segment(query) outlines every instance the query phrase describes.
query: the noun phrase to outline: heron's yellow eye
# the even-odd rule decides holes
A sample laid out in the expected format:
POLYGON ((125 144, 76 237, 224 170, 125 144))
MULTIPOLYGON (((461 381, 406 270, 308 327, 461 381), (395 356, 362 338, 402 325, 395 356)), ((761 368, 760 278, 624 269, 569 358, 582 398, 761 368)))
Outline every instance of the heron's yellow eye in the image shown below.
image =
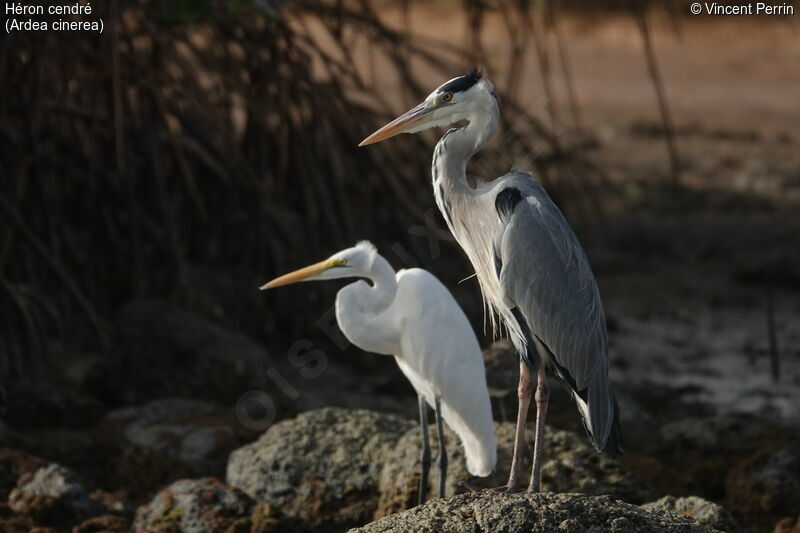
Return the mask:
POLYGON ((347 263, 346 259, 342 258, 336 258, 338 259, 331 260, 329 264, 329 268, 346 266, 348 264, 347 263))
POLYGON ((448 102, 452 100, 453 96, 453 94, 452 92, 448 92, 444 94, 443 93, 442 99, 444 102, 448 102))

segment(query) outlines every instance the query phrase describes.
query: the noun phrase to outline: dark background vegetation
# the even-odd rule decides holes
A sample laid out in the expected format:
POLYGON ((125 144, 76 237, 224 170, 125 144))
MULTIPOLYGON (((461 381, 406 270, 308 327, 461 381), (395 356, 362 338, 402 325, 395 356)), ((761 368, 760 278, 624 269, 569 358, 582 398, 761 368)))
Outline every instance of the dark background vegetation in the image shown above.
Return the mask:
MULTIPOLYGON (((798 36, 797 17, 728 21, 745 51, 728 69, 762 81, 740 89, 762 92, 738 102, 736 90, 720 93, 731 113, 703 112, 704 89, 676 66, 694 61, 700 79, 704 62, 715 63, 713 36, 705 45, 690 40, 703 31, 684 2, 410 1, 321 1, 158 2, 134 1, 94 6, 105 22, 105 33, 18 33, 1 37, 0 72, 0 397, 7 426, 20 432, 94 427, 108 411, 163 396, 194 395, 232 407, 251 384, 209 389, 205 380, 183 384, 182 373, 217 372, 218 366, 197 369, 192 354, 159 351, 142 320, 173 324, 175 308, 256 340, 264 348, 251 377, 275 399, 279 418, 316 404, 359 402, 334 389, 360 386, 380 407, 413 406, 409 390, 390 360, 342 348, 317 322, 331 306, 339 284, 306 284, 264 295, 255 289, 266 280, 369 238, 396 267, 428 267, 453 290, 486 344, 479 293, 464 256, 452 241, 438 240, 433 248, 425 233, 442 227, 428 183, 435 132, 358 149, 359 140, 446 80, 477 64, 494 83, 504 106, 500 140, 472 163, 472 173, 499 176, 514 163, 534 169, 576 228, 591 257, 607 305, 619 385, 656 417, 677 417, 689 404, 705 414, 726 411, 717 389, 736 386, 736 377, 721 376, 708 402, 696 391, 703 378, 664 389, 671 372, 692 376, 695 360, 747 356, 743 373, 763 375, 763 403, 746 409, 779 424, 797 424, 798 409, 782 409, 800 389, 798 375, 800 142, 797 131, 800 52, 785 49, 759 70, 760 58, 775 34, 798 36), (327 355, 329 389, 294 400, 261 373, 276 367, 302 391, 321 387, 302 378, 287 356, 297 339, 307 339, 327 355), (609 57, 608 65, 570 57, 570 46, 601 26, 629 45, 628 59, 609 57), (709 348, 732 331, 746 332, 740 344, 721 355, 709 348), (619 83, 591 85, 595 69, 619 69, 619 83), (701 345, 692 362, 678 370, 663 362, 701 345), (679 47, 686 41, 709 56, 681 59, 679 47), (601 104, 630 98, 631 114, 601 104), (133 302, 163 301, 139 310, 133 302), (659 60, 664 41, 668 66, 659 60), (681 105, 676 114, 669 88, 681 105)), ((705 488, 686 478, 664 490, 698 492, 723 502, 725 464, 705 488)), ((787 510, 779 507, 752 520, 773 523, 787 510)), ((550 422, 575 427, 569 406, 550 422)))

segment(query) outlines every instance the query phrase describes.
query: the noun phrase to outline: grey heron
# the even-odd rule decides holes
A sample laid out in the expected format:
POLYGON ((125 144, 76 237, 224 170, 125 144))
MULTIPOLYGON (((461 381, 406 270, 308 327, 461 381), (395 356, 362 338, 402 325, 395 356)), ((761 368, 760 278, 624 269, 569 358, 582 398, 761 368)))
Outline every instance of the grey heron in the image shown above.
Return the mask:
POLYGON ((429 404, 435 411, 439 451, 439 496, 444 497, 447 468, 447 455, 442 424, 442 420, 459 436, 465 451, 467 470, 474 475, 484 477, 490 474, 496 464, 496 447, 492 413, 481 351, 469 321, 451 294, 439 280, 426 270, 415 268, 395 272, 387 260, 379 254, 371 243, 363 241, 353 247, 339 252, 323 261, 277 278, 260 287, 268 289, 302 281, 348 278, 367 278, 372 284, 360 280, 345 286, 336 294, 335 313, 339 327, 351 343, 366 351, 394 356, 397 364, 417 393, 423 444, 422 465, 419 488, 419 503, 423 502, 427 491, 430 456, 427 413, 429 404))
POLYGON ((519 403, 514 452, 507 491, 522 491, 520 459, 524 440, 524 430, 533 387, 530 371, 536 372, 536 415, 533 465, 528 492, 540 490, 542 439, 549 396, 546 367, 566 385, 575 401, 590 439, 597 450, 614 455, 623 452, 617 405, 608 373, 608 343, 604 313, 598 289, 588 260, 576 236, 561 212, 543 188, 529 173, 513 170, 494 181, 479 181, 474 189, 467 180, 466 169, 469 159, 489 142, 498 127, 500 108, 491 83, 474 69, 467 74, 450 80, 435 90, 421 103, 366 138, 360 145, 375 143, 402 133, 414 133, 436 126, 449 126, 465 120, 467 125, 450 129, 442 136, 433 153, 432 174, 435 200, 450 230, 471 261, 493 326, 501 324, 507 329, 520 356, 519 403))

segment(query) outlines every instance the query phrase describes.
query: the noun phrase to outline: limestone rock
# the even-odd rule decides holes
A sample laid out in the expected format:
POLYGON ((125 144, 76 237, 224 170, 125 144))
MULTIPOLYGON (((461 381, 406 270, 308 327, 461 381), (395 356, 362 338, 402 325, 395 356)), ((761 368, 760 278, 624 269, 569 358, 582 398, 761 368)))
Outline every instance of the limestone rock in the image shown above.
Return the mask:
POLYGON ((724 507, 696 496, 677 498, 673 496, 666 496, 656 501, 641 506, 648 509, 658 509, 692 517, 698 522, 727 533, 739 533, 741 529, 737 522, 724 507))
POLYGON ((165 398, 153 401, 143 406, 125 408, 109 413, 103 422, 108 432, 122 437, 121 447, 126 460, 134 460, 136 455, 149 452, 180 464, 188 473, 223 475, 228 454, 240 444, 234 413, 210 402, 178 398, 165 398))
POLYGON ((19 479, 24 475, 31 475, 40 468, 48 465, 48 461, 19 450, 8 448, 0 448, 0 499, 6 500, 11 490, 15 488, 19 479))
MULTIPOLYGON (((545 433, 545 443, 542 470, 542 486, 544 491, 567 492, 581 492, 594 495, 608 494, 632 503, 642 503, 653 498, 653 494, 646 484, 627 470, 617 461, 597 453, 584 437, 571 432, 557 430, 547 427, 545 433)), ((402 437, 383 467, 379 488, 381 496, 375 518, 402 511, 416 504, 420 471, 421 439, 419 428, 413 428, 402 437)), ((447 449, 449 458, 448 475, 446 490, 448 496, 465 491, 465 487, 481 489, 501 486, 507 482, 512 456, 515 424, 495 422, 495 426, 498 448, 497 470, 485 478, 472 477, 467 470, 462 448, 455 434, 445 427, 447 449)), ((434 461, 430 472, 428 499, 437 496, 439 480, 439 471, 434 461)), ((532 441, 528 437, 522 465, 527 481, 530 470, 532 454, 532 441)), ((433 425, 430 430, 432 457, 438 455, 438 444, 433 425)))
POLYGON ((128 533, 129 529, 129 520, 122 516, 116 515, 102 515, 85 521, 72 529, 72 533, 128 533))
POLYGON ((300 414, 296 418, 280 422, 272 426, 256 441, 233 452, 229 460, 226 479, 228 483, 243 490, 258 501, 270 503, 287 516, 305 521, 311 526, 339 531, 371 520, 378 502, 378 482, 381 471, 401 435, 413 426, 413 422, 394 416, 363 410, 349 410, 337 408, 325 408, 300 414))
POLYGON ((13 490, 9 496, 9 506, 14 512, 30 516, 36 521, 45 525, 62 525, 79 521, 101 514, 106 510, 102 505, 90 498, 90 494, 74 472, 56 463, 52 463, 20 478, 17 488, 13 490))
POLYGON ((768 450, 759 452, 741 462, 732 469, 727 476, 726 485, 727 494, 731 502, 744 512, 763 513, 774 515, 790 515, 800 509, 800 444, 796 443, 776 450, 768 450))
POLYGON ((772 533, 800 533, 800 517, 786 517, 778 521, 774 528, 772 533))
POLYGON ((351 530, 351 533, 513 533, 521 532, 540 533, 562 532, 569 533, 609 532, 618 533, 706 533, 717 531, 697 523, 688 517, 662 511, 647 509, 615 500, 608 496, 589 496, 571 493, 552 493, 501 495, 493 494, 489 490, 458 495, 451 498, 434 500, 422 506, 388 516, 362 527, 351 530))
POLYGON ((242 491, 226 485, 216 478, 203 478, 201 479, 184 479, 176 481, 156 495, 150 502, 142 506, 137 510, 132 529, 133 533, 212 533, 233 530, 238 523, 247 521, 254 502, 242 491))

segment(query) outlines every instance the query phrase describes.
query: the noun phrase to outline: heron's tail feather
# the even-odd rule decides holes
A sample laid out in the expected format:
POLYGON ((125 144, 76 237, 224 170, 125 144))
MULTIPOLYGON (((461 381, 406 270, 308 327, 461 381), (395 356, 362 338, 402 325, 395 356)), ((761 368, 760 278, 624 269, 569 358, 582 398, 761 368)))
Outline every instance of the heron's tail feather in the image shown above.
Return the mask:
POLYGON ((619 408, 615 397, 614 399, 614 414, 612 426, 605 444, 602 451, 611 456, 616 457, 624 453, 624 446, 619 418, 619 408))
POLYGON ((573 390, 573 395, 583 420, 584 426, 596 450, 612 456, 617 456, 623 453, 623 445, 619 419, 619 408, 607 372, 600 370, 585 391, 577 392, 573 390))

